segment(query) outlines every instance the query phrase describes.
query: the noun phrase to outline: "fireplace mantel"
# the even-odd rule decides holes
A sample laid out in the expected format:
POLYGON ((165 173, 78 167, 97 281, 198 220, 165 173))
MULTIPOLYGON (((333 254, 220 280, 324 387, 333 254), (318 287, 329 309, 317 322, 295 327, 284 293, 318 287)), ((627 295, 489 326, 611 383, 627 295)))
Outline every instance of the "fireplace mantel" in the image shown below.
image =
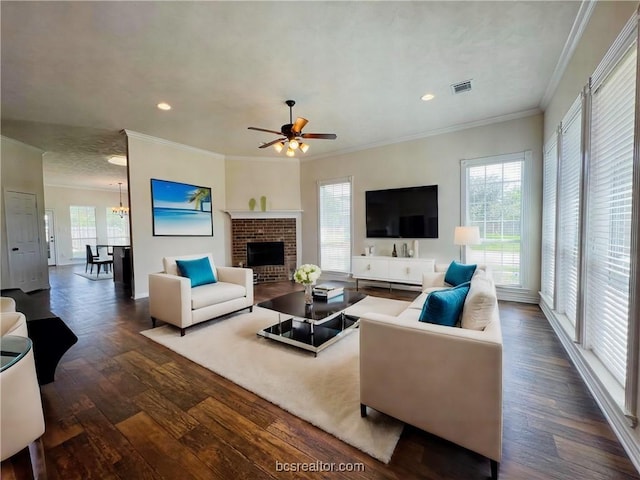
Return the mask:
POLYGON ((280 218, 293 218, 300 219, 303 210, 277 210, 261 211, 239 210, 226 210, 225 212, 233 219, 257 219, 280 218))

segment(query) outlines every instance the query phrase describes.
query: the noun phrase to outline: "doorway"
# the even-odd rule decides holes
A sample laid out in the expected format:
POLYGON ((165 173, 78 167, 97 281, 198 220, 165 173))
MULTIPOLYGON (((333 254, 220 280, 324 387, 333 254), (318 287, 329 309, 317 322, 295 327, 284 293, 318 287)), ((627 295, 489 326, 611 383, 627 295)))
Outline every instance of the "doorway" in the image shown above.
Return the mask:
POLYGON ((57 265, 57 260, 55 231, 55 220, 54 211, 50 209, 45 209, 45 237, 47 249, 47 256, 48 266, 53 266, 57 265))

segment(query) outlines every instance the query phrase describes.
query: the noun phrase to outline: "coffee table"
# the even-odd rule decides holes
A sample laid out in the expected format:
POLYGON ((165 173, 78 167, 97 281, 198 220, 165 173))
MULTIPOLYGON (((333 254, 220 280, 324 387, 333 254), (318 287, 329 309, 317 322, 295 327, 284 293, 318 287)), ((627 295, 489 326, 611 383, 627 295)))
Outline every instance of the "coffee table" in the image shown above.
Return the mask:
POLYGON ((256 333, 269 339, 294 346, 312 352, 317 356, 318 353, 353 331, 359 326, 359 318, 344 313, 345 309, 363 299, 367 296, 357 291, 345 290, 343 294, 327 300, 321 300, 315 299, 313 305, 304 305, 304 292, 300 291, 291 293, 257 304, 257 306, 279 312, 279 322, 256 333))

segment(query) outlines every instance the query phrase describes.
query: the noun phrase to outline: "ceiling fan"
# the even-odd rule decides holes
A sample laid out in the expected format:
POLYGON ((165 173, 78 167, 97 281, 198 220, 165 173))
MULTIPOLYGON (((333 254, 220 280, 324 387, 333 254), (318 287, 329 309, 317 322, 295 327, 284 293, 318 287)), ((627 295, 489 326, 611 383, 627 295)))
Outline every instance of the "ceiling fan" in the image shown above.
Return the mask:
POLYGON ((251 130, 261 131, 271 133, 282 136, 283 137, 266 143, 262 143, 258 148, 265 148, 273 145, 277 152, 281 152, 288 141, 288 147, 286 152, 286 156, 293 157, 297 148, 304 153, 308 151, 309 145, 298 140, 299 139, 328 139, 332 140, 337 138, 337 135, 332 133, 301 133, 304 127, 308 122, 307 118, 297 117, 295 122, 293 122, 292 115, 292 108, 295 104, 295 100, 286 100, 285 104, 289 106, 290 112, 290 123, 281 126, 280 132, 273 130, 254 127, 247 127, 251 130))

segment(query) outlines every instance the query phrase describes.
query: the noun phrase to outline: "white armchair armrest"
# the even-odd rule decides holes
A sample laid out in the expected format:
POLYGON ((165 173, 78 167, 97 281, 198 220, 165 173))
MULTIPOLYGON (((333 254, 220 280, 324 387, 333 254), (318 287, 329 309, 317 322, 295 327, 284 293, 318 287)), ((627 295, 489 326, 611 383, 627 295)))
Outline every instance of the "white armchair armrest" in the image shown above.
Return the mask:
POLYGON ((217 267, 218 279, 220 281, 241 285, 246 288, 247 296, 247 300, 253 305, 253 270, 249 268, 229 267, 217 267))
POLYGON ((155 319, 161 320, 183 328, 192 325, 191 310, 191 282, 189 278, 163 273, 153 273, 149 275, 149 303, 150 315, 155 323, 155 319))

